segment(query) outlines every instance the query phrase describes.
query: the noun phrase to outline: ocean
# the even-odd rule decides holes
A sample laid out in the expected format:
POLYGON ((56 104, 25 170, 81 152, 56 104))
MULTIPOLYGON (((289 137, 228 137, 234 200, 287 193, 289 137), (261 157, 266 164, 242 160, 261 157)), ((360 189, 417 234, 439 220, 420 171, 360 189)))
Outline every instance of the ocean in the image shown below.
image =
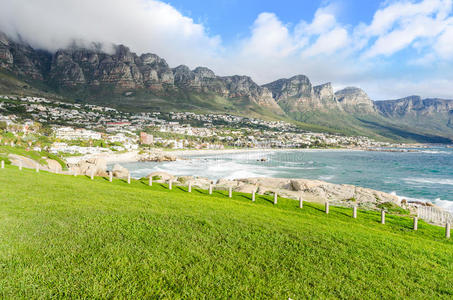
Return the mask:
POLYGON ((190 175, 206 177, 213 179, 226 178, 230 179, 252 177, 299 178, 316 179, 339 184, 350 184, 374 189, 394 194, 410 200, 430 201, 453 212, 453 148, 435 147, 427 149, 418 149, 414 152, 381 152, 346 150, 313 150, 246 152, 230 154, 192 156, 186 160, 160 163, 149 162, 121 163, 124 167, 130 169, 132 177, 139 178, 145 176, 154 171, 162 171, 177 175, 190 175))

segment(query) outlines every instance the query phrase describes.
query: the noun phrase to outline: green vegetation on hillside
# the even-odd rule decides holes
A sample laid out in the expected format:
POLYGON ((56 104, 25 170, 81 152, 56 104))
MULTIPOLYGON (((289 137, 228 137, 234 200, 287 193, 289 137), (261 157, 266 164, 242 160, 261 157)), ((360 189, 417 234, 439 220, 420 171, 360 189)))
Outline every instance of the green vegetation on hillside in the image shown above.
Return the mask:
POLYGON ((258 195, 256 203, 251 202, 248 195, 235 193, 233 199, 229 199, 226 192, 216 192, 210 197, 205 191, 196 189, 189 195, 184 188, 174 187, 172 191, 157 183, 149 188, 145 182, 135 181, 130 185, 119 179, 110 184, 105 178, 97 178, 93 181, 84 176, 74 177, 27 170, 19 171, 13 165, 0 170, 0 293, 3 298, 191 298, 273 298, 277 299, 330 298, 451 298, 453 294, 453 242, 444 239, 444 229, 420 222, 418 232, 412 231, 412 219, 388 215, 386 225, 379 224, 379 213, 361 210, 357 219, 352 219, 350 209, 332 207, 328 216, 319 205, 306 203, 303 209, 298 209, 297 201, 280 198, 277 206, 272 205, 271 197, 258 195))

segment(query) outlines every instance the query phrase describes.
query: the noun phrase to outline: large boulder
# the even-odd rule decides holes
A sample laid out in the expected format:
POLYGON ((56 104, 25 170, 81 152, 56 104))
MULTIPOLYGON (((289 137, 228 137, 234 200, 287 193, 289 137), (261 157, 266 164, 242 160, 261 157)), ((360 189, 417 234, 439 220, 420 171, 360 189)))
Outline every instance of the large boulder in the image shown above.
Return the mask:
POLYGON ((71 172, 75 172, 77 174, 82 175, 86 175, 91 176, 89 175, 94 174, 96 176, 107 176, 107 164, 105 159, 101 158, 89 158, 91 159, 84 160, 72 165, 70 165, 70 168, 71 172))
POLYGON ((114 177, 119 178, 127 178, 129 175, 129 170, 126 168, 118 164, 115 164, 112 170, 112 173, 114 177))
POLYGON ((172 180, 176 179, 175 178, 174 176, 168 173, 160 171, 150 173, 147 177, 146 175, 147 178, 151 177, 158 182, 165 182, 171 179, 172 180))
POLYGON ((47 165, 49 170, 52 172, 60 173, 62 171, 62 167, 60 163, 58 161, 51 159, 46 159, 47 165))

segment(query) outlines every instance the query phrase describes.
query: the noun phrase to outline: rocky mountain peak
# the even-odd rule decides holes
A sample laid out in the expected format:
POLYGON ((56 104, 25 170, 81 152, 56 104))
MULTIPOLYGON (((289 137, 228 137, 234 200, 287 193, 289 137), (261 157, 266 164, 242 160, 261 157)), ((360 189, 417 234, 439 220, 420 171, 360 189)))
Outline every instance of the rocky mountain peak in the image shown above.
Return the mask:
POLYGON ((355 87, 347 87, 343 89, 336 92, 335 96, 337 100, 342 106, 346 111, 353 112, 374 112, 375 110, 374 103, 369 97, 362 89, 355 87))
POLYGON ((198 67, 194 69, 193 72, 201 78, 216 78, 216 76, 214 72, 208 68, 204 67, 198 67))

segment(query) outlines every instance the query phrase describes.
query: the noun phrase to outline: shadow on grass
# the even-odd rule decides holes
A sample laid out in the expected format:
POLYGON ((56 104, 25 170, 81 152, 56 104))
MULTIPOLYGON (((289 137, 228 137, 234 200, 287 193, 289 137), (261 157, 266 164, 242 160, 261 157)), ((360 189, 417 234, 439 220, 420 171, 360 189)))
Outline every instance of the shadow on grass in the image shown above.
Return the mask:
POLYGON ((245 195, 236 195, 236 197, 243 198, 249 201, 252 201, 252 197, 250 194, 250 197, 249 197, 245 195))
POLYGON ((272 200, 268 198, 268 196, 263 195, 257 196, 259 195, 256 195, 256 199, 259 200, 264 200, 264 201, 269 203, 271 204, 275 203, 273 201, 273 198, 272 200))

